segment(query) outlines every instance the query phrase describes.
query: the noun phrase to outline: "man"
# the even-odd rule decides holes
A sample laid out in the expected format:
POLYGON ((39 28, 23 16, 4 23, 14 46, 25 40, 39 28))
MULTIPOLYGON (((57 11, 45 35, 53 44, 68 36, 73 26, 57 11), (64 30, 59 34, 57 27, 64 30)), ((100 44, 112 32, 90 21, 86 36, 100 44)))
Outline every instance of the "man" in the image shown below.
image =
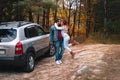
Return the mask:
POLYGON ((55 26, 56 23, 56 25, 60 26, 61 22, 61 20, 60 19, 56 19, 55 22, 55 24, 53 25, 51 26, 50 31, 50 44, 54 45, 52 44, 54 44, 55 48, 55 52, 56 60, 55 58, 56 64, 60 64, 63 62, 61 60, 64 52, 64 48, 63 39, 61 32, 61 30, 57 30, 55 26))

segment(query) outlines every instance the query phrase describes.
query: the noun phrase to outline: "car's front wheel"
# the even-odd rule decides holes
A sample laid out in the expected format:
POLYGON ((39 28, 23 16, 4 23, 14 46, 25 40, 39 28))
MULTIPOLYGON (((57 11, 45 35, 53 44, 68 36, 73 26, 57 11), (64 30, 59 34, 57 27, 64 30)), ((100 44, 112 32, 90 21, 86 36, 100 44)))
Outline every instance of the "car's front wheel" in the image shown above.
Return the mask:
POLYGON ((49 45, 49 53, 48 51, 47 56, 54 56, 55 52, 55 48, 54 45, 49 45))
POLYGON ((35 64, 35 60, 34 55, 30 53, 30 54, 27 55, 26 63, 24 69, 26 72, 30 72, 34 70, 35 64))

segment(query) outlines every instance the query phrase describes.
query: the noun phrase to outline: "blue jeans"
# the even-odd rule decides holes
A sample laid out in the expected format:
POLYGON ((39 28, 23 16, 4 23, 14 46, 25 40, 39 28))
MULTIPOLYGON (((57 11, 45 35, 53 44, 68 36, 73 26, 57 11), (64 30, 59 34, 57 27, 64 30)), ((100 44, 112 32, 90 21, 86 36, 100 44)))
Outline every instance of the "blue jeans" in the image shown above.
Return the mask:
POLYGON ((61 60, 64 52, 64 46, 63 41, 58 41, 60 40, 56 41, 55 42, 55 51, 56 61, 59 60, 61 60))

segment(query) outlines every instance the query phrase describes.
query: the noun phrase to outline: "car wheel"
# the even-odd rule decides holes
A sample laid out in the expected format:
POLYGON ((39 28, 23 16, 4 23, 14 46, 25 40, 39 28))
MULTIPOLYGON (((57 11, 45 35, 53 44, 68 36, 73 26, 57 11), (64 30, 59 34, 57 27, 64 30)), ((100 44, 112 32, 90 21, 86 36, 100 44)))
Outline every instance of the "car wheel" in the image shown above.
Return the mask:
POLYGON ((55 53, 55 47, 52 45, 50 45, 49 56, 53 56, 55 53))
POLYGON ((35 64, 35 59, 33 55, 34 54, 28 54, 27 57, 25 66, 25 70, 26 72, 30 72, 34 70, 35 64))

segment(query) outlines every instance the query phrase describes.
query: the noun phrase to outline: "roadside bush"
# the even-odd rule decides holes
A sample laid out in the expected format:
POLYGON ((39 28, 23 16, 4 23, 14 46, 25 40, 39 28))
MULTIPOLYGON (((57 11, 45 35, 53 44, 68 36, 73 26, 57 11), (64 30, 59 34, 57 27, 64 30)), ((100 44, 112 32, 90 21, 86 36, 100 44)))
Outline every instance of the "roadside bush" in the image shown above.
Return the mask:
POLYGON ((109 20, 106 25, 106 31, 109 33, 120 34, 120 28, 119 30, 120 24, 119 25, 120 21, 120 20, 113 21, 109 20))

